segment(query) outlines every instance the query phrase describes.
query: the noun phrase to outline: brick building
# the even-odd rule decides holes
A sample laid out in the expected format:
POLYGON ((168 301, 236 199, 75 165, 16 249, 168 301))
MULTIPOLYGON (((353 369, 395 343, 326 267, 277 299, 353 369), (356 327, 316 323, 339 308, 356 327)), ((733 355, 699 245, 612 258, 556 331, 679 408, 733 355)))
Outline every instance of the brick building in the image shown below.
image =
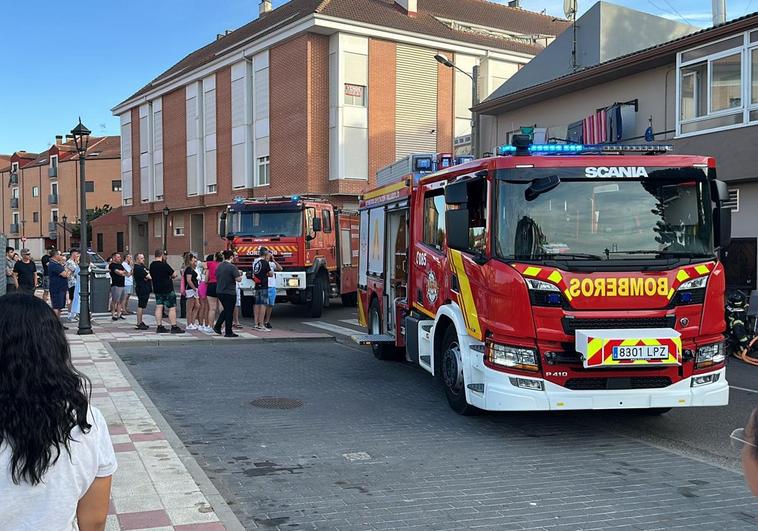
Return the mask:
POLYGON ((130 222, 132 251, 150 252, 162 246, 164 208, 169 208, 167 249, 173 257, 189 249, 203 254, 224 246, 218 235, 219 214, 236 196, 253 197, 304 194, 326 195, 345 205, 356 205, 358 193, 371 186, 377 169, 413 151, 453 152, 455 140, 463 144, 470 135, 471 82, 466 75, 437 64, 433 56, 440 51, 468 73, 479 63, 482 100, 553 40, 567 24, 546 16, 481 0, 292 0, 275 10, 264 0, 257 19, 192 53, 112 109, 121 119, 123 203, 130 222))
MULTIPOLYGON (((71 245, 71 224, 78 224, 80 207, 79 178, 79 157, 72 138, 57 136, 55 144, 42 153, 31 153, 19 151, 11 155, 9 161, 0 163, 0 213, 0 232, 7 235, 9 244, 17 248, 26 247, 30 249, 34 257, 38 257, 48 248, 54 245, 60 248, 71 245), (67 222, 64 229, 64 215, 67 222)), ((86 160, 86 185, 88 207, 117 206, 121 204, 120 140, 118 136, 90 137, 86 160)))
POLYGON ((91 246, 94 251, 106 258, 116 252, 124 254, 129 253, 127 236, 128 218, 123 211, 124 207, 118 207, 92 221, 91 226, 91 246))

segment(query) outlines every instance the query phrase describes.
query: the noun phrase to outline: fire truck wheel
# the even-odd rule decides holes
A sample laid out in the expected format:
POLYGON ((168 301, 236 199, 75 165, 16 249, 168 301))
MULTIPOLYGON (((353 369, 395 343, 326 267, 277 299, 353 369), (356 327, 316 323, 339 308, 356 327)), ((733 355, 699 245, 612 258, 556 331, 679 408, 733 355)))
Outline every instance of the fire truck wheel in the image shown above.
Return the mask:
POLYGON ((315 280, 312 290, 312 295, 309 310, 309 316, 313 318, 317 318, 321 317, 323 308, 325 307, 328 286, 323 275, 318 275, 315 280))
POLYGON ((450 406, 456 413, 467 416, 475 414, 479 411, 474 407, 467 403, 465 393, 465 384, 463 370, 462 357, 456 331, 453 326, 449 326, 446 331, 443 341, 441 369, 442 368, 441 374, 446 396, 450 406))

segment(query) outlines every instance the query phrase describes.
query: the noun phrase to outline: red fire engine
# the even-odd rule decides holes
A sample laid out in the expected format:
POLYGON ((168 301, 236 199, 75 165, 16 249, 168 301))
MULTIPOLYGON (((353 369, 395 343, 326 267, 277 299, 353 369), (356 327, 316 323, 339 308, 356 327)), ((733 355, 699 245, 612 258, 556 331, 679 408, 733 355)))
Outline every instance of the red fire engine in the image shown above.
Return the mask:
POLYGON ((344 305, 356 304, 358 225, 357 213, 342 211, 326 200, 314 197, 291 196, 262 199, 236 199, 222 216, 221 232, 228 242, 228 248, 238 253, 238 267, 247 273, 243 278, 241 309, 244 316, 251 316, 254 302, 254 284, 251 273, 253 261, 257 258, 260 247, 264 246, 273 252, 275 260, 282 266, 283 271, 275 273, 274 279, 278 297, 295 304, 307 305, 310 317, 320 317, 324 307, 329 307, 331 297, 341 296, 344 305))
POLYGON ((720 206, 729 197, 724 183, 716 179, 714 158, 668 155, 669 146, 624 146, 530 145, 528 137, 518 136, 494 156, 425 175, 412 175, 364 194, 360 211, 359 316, 369 335, 354 338, 360 343, 371 344, 377 359, 406 358, 442 380, 449 405, 461 415, 481 410, 647 409, 657 414, 673 407, 726 405, 728 401, 723 340, 725 275, 717 253, 730 242, 730 211, 720 206))

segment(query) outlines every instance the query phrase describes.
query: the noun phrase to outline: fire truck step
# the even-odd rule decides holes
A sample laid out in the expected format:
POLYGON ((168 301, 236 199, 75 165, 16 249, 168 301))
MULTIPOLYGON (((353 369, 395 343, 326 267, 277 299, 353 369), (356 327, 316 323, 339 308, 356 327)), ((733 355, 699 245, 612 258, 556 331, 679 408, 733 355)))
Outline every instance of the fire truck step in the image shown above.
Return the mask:
POLYGON ((353 341, 361 345, 369 345, 379 343, 388 343, 395 344, 395 337, 388 334, 378 334, 374 335, 368 334, 362 335, 353 335, 352 338, 353 341))

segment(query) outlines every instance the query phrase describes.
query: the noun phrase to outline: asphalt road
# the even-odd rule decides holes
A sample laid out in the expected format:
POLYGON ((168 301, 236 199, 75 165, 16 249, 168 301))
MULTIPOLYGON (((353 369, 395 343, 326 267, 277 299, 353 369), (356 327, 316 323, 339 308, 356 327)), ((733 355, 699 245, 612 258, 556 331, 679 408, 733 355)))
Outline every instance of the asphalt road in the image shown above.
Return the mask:
MULTIPOLYGON (((209 352, 202 344, 151 350, 124 347, 117 351, 247 528, 310 529, 457 529, 478 527, 498 529, 746 529, 758 528, 758 511, 729 452, 728 433, 742 424, 756 402, 753 392, 733 391, 729 407, 676 410, 658 418, 624 412, 594 412, 487 414, 471 418, 459 417, 447 407, 441 387, 426 373, 410 365, 375 361, 368 349, 337 343, 314 342, 298 344, 231 345, 222 351, 209 352), (266 409, 258 406, 288 407, 292 409, 266 409)), ((734 363, 727 374, 732 384, 751 389, 758 369, 734 363)), ((353 328, 351 324, 335 309, 334 318, 325 321, 334 327, 353 328)), ((299 317, 291 317, 300 326, 310 326, 299 317)))

